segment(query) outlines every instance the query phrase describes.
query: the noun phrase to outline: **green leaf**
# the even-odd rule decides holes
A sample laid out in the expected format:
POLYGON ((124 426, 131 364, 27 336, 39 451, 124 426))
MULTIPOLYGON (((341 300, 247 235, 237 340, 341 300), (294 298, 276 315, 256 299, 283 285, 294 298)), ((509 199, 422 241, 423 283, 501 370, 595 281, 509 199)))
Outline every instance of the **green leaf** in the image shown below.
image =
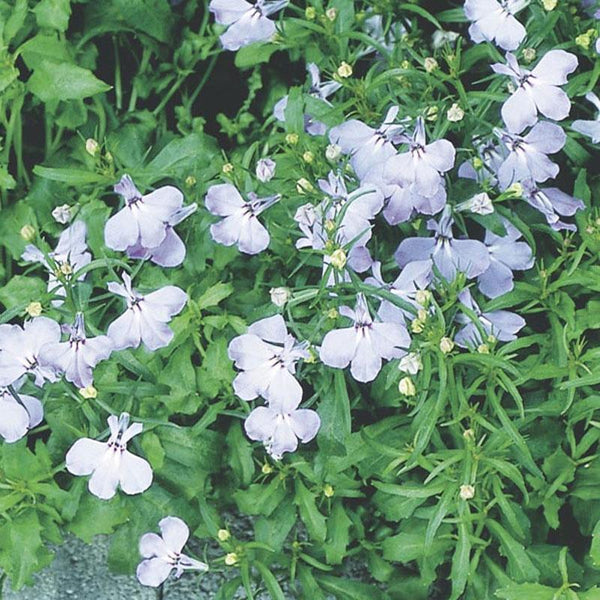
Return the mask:
POLYGON ((333 385, 326 386, 320 396, 321 400, 318 409, 321 420, 321 425, 318 436, 319 447, 325 452, 337 456, 344 456, 346 452, 345 446, 346 438, 350 434, 351 428, 350 401, 348 395, 344 373, 340 370, 334 370, 333 375, 333 385))
POLYGON ((278 50, 278 46, 270 43, 254 43, 241 48, 236 52, 235 61, 236 68, 243 69, 252 67, 259 64, 269 62, 272 54, 278 50))
POLYGON ((453 556, 450 579, 452 583, 452 590, 450 600, 458 600, 464 591, 469 579, 470 569, 470 561, 471 545, 468 527, 465 522, 461 522, 458 527, 458 539, 453 556))
POLYGON ((41 0, 33 10, 35 14, 38 25, 42 28, 50 28, 62 32, 67 30, 71 13, 70 0, 41 0))
POLYGON ((327 575, 320 575, 315 578, 322 588, 333 595, 338 600, 386 600, 390 597, 384 592, 375 586, 345 578, 341 578, 327 575))
POLYGON ((506 600, 557 600, 557 590, 540 584, 535 583, 515 584, 503 588, 496 591, 496 596, 501 599, 506 600))
POLYGON ((598 521, 592 533, 592 541, 589 554, 595 567, 600 567, 600 521, 598 521))
POLYGON ((341 564, 346 554, 346 550, 350 540, 349 532, 352 522, 347 515, 341 500, 339 500, 334 503, 330 516, 327 520, 327 538, 323 546, 328 564, 341 564))
POLYGON ((317 508, 315 500, 315 494, 311 493, 304 485, 300 479, 297 479, 295 489, 296 490, 294 502, 299 508, 300 516, 308 531, 310 538, 322 544, 325 540, 327 531, 326 526, 326 518, 321 514, 317 508))
POLYGON ((508 564, 507 572, 509 576, 518 582, 533 581, 537 581, 540 575, 539 571, 535 566, 526 552, 524 546, 518 542, 498 523, 492 520, 486 522, 489 530, 496 539, 500 542, 503 555, 507 558, 508 564))
POLYGON ((285 600, 285 596, 276 578, 266 565, 259 561, 254 561, 253 564, 258 570, 266 587, 271 599, 276 600, 285 600))
POLYGON ((228 297, 233 293, 234 289, 232 284, 219 282, 208 289, 197 299, 195 301, 199 310, 203 310, 207 308, 217 306, 222 301, 228 297))
POLYGON ((25 306, 31 302, 36 301, 40 302, 46 291, 46 284, 39 278, 32 276, 15 275, 3 288, 0 288, 0 301, 6 309, 21 306, 25 306))
POLYGON ((39 176, 48 179, 61 182, 75 186, 90 184, 110 183, 113 180, 106 177, 106 176, 83 170, 71 168, 54 168, 44 167, 37 164, 34 168, 34 173, 39 176))
POLYGON ((101 81, 89 70, 76 65, 63 62, 59 63, 45 59, 37 65, 27 84, 29 91, 45 102, 74 99, 82 99, 110 90, 111 86, 101 81))

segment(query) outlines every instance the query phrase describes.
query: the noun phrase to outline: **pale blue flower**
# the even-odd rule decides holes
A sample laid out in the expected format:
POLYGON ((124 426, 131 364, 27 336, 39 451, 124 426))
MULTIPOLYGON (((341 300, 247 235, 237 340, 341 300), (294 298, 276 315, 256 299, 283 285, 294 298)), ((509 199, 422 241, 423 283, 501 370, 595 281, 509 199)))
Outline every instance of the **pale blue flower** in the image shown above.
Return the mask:
POLYGON ((263 406, 255 408, 246 419, 244 425, 246 433, 250 439, 262 442, 270 455, 277 460, 281 459, 285 452, 294 452, 297 448, 299 439, 302 443, 307 443, 315 437, 320 427, 321 422, 319 416, 314 410, 297 408, 300 400, 286 399, 274 402, 270 402, 268 406, 263 406))
MULTIPOLYGON (((585 96, 586 99, 594 105, 599 112, 598 113, 595 120, 575 120, 572 125, 572 129, 591 138, 592 142, 596 144, 600 143, 600 100, 596 94, 592 92, 588 92, 585 96)), ((598 40, 600 43, 600 38, 598 40)))
POLYGON ((131 286, 131 278, 126 272, 122 276, 124 284, 110 282, 107 287, 112 293, 122 296, 127 300, 127 308, 125 312, 109 325, 107 334, 113 343, 115 351, 127 348, 137 348, 142 342, 148 350, 153 351, 168 345, 173 338, 174 334, 167 324, 173 316, 179 313, 187 302, 187 294, 178 287, 169 285, 146 295, 141 294, 131 286))
POLYGON ((0 387, 0 436, 8 443, 13 443, 24 437, 29 430, 39 424, 43 418, 43 407, 41 403, 37 398, 21 393, 16 390, 19 386, 15 384, 12 391, 5 387, 0 387))
POLYGON ((520 67, 515 56, 509 51, 506 55, 507 65, 497 63, 492 65, 492 69, 497 73, 507 75, 512 78, 517 89, 503 105, 501 111, 503 119, 509 132, 519 134, 528 126, 534 125, 537 121, 538 111, 548 118, 558 121, 565 119, 569 115, 571 103, 566 93, 559 87, 567 83, 567 76, 577 68, 578 60, 576 56, 563 50, 555 49, 546 53, 532 71, 520 67))
POLYGON ((208 190, 205 200, 206 207, 212 214, 224 217, 221 221, 211 226, 210 230, 213 240, 226 246, 236 245, 241 252, 248 254, 258 254, 267 248, 271 239, 268 232, 258 219, 260 214, 279 200, 281 195, 272 196, 265 198, 259 198, 253 193, 248 194, 249 201, 245 201, 235 187, 230 184, 219 184, 211 186, 208 190))
POLYGON ((524 26, 513 16, 528 4, 528 0, 466 0, 464 7, 466 17, 473 22, 469 28, 469 34, 474 42, 492 41, 505 50, 515 50, 527 35, 524 26))
POLYGON ((143 585, 151 587, 158 587, 167 579, 173 570, 175 570, 174 579, 179 578, 185 570, 194 570, 205 573, 209 568, 207 564, 192 558, 182 553, 183 548, 187 542, 190 534, 189 529, 184 521, 176 517, 169 516, 164 518, 159 522, 160 536, 154 533, 147 533, 142 536, 139 543, 139 551, 143 558, 136 570, 137 579, 143 585))
POLYGON ((382 359, 389 360, 402 357, 411 343, 410 337, 404 325, 397 322, 375 322, 371 317, 365 298, 362 294, 358 294, 355 311, 346 306, 340 307, 339 313, 353 321, 353 326, 346 328, 336 329, 327 333, 324 338, 320 350, 320 358, 325 365, 342 369, 349 365, 352 376, 359 382, 368 382, 375 379, 382 367, 382 359))
POLYGON ((129 426, 129 414, 123 412, 118 419, 114 414, 107 419, 111 434, 107 442, 101 442, 88 438, 81 438, 74 443, 66 454, 66 468, 71 474, 81 476, 92 475, 88 483, 88 488, 91 493, 101 499, 108 500, 115 495, 117 487, 120 486, 123 492, 130 495, 142 493, 151 486, 153 476, 152 469, 147 461, 127 451, 127 443, 144 429, 142 423, 135 423, 129 426))
POLYGON ((585 204, 580 200, 569 195, 554 187, 550 188, 540 188, 533 180, 526 180, 522 182, 523 194, 523 198, 534 208, 542 213, 551 227, 556 230, 569 230, 576 231, 577 227, 573 224, 566 223, 560 220, 560 216, 572 216, 579 210, 585 208, 585 204))
POLYGON ((209 9, 214 15, 217 23, 228 26, 228 30, 219 37, 224 49, 234 51, 253 43, 269 41, 277 31, 274 22, 267 17, 278 11, 288 4, 288 0, 257 0, 254 5, 244 0, 210 0, 209 9))

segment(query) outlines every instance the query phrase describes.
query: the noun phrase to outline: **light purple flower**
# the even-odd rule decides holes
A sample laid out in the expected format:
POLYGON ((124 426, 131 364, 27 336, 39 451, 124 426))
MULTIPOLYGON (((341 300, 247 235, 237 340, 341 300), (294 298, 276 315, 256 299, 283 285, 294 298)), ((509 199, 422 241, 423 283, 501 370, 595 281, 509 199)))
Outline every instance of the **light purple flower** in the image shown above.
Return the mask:
MULTIPOLYGON (((590 92, 585 95, 586 99, 594 105, 599 112, 598 113, 595 120, 575 120, 572 125, 572 129, 591 138, 592 142, 596 144, 600 143, 600 99, 594 92, 590 92)), ((600 43, 600 38, 597 39, 600 43)))
POLYGON ((210 0, 209 9, 214 15, 217 23, 229 26, 226 32, 219 36, 224 49, 234 51, 253 43, 268 41, 272 38, 276 31, 275 23, 266 17, 285 7, 289 0, 257 0, 254 5, 244 0, 210 0))
POLYGON ((491 140, 483 141, 478 138, 474 138, 474 146, 477 151, 482 164, 481 167, 475 168, 473 159, 465 162, 460 165, 458 172, 459 177, 473 180, 483 185, 486 184, 493 187, 497 186, 497 179, 496 175, 500 167, 506 158, 508 153, 506 147, 491 140))
POLYGON ((523 197, 528 204, 542 213, 551 227, 556 230, 569 230, 576 231, 577 227, 573 224, 566 223, 560 220, 560 216, 571 216, 575 214, 577 210, 585 209, 585 204, 579 199, 573 197, 563 192, 557 188, 540 188, 533 180, 527 180, 522 183, 523 191, 523 197))
POLYGON ((492 65, 492 69, 497 73, 510 76, 518 88, 503 105, 501 111, 503 119, 510 133, 520 133, 528 126, 534 125, 537 121, 538 111, 548 118, 558 121, 563 120, 569 115, 571 104, 568 96, 559 86, 567 84, 567 76, 577 68, 578 61, 576 56, 563 50, 554 49, 546 53, 532 71, 520 67, 515 56, 509 51, 506 55, 507 65, 497 63, 492 65))
POLYGON ((375 129, 358 120, 353 119, 333 128, 330 132, 329 136, 331 143, 339 145, 343 153, 352 155, 350 161, 358 177, 362 180, 372 167, 396 154, 395 144, 404 139, 404 126, 394 124, 400 107, 394 106, 389 109, 383 122, 379 128, 375 129))
POLYGON ((14 395, 6 386, 0 389, 0 436, 8 443, 12 443, 20 439, 26 435, 27 431, 34 427, 42 421, 43 417, 43 407, 41 403, 37 398, 18 392, 13 389, 14 395))
POLYGON ((113 293, 124 297, 127 301, 127 308, 125 312, 109 325, 107 333, 114 345, 114 350, 119 350, 127 348, 137 348, 142 342, 150 352, 166 346, 171 342, 174 334, 167 324, 171 318, 182 310, 187 301, 187 293, 175 286, 167 286, 146 295, 141 294, 131 286, 131 277, 126 273, 122 274, 124 284, 113 282, 108 283, 108 289, 113 293))
POLYGON ((266 249, 270 241, 269 233, 257 218, 262 212, 274 204, 280 199, 280 195, 271 196, 266 198, 259 198, 253 193, 248 194, 249 202, 245 201, 235 187, 230 184, 218 184, 210 187, 205 198, 206 207, 212 214, 224 217, 221 221, 212 225, 210 229, 213 240, 226 246, 236 245, 241 252, 248 254, 257 254, 266 249))
POLYGON ((234 391, 241 399, 249 401, 261 396, 270 402, 287 400, 299 403, 302 397, 302 388, 294 376, 296 361, 308 358, 307 343, 298 343, 296 339, 288 333, 283 317, 279 314, 253 323, 246 334, 234 338, 229 344, 228 353, 229 357, 240 371, 233 382, 234 391))
POLYGON ((153 476, 152 469, 147 461, 127 451, 127 443, 144 429, 142 423, 135 423, 129 426, 129 417, 128 413, 122 413, 118 419, 114 414, 107 419, 111 434, 107 442, 101 442, 88 438, 81 438, 72 445, 66 456, 66 469, 74 475, 92 475, 88 484, 88 488, 91 493, 101 499, 109 499, 114 496, 119 485, 124 493, 131 495, 142 493, 151 486, 153 476))
POLYGON ((506 219, 501 219, 506 231, 506 236, 499 236, 488 230, 486 234, 484 242, 489 251, 490 265, 478 278, 479 290, 489 298, 495 298, 512 290, 514 286, 512 270, 527 270, 533 266, 534 260, 531 248, 524 241, 518 241, 522 233, 506 219))
POLYGON ((433 238, 414 237, 403 240, 400 244, 395 254, 395 258, 399 265, 403 267, 413 261, 424 260, 431 258, 444 279, 450 282, 454 280, 458 271, 465 273, 468 278, 472 278, 481 274, 489 267, 490 261, 488 249, 482 242, 475 240, 454 238, 452 230, 453 221, 450 208, 446 207, 438 223, 432 219, 428 221, 427 228, 435 233, 433 238))
POLYGON ((71 382, 79 388, 85 388, 93 383, 92 370, 99 362, 108 358, 113 350, 113 344, 109 337, 102 335, 91 338, 86 337, 83 313, 78 313, 74 325, 67 328, 69 332, 69 341, 45 344, 40 351, 40 357, 42 361, 54 368, 57 372, 64 373, 66 379, 71 382))
MULTIPOLYGON (((418 291, 426 289, 432 281, 432 260, 417 260, 409 263, 404 267, 397 278, 391 283, 385 283, 382 278, 380 262, 374 262, 372 266, 373 276, 366 279, 365 283, 377 287, 381 287, 415 307, 415 312, 422 307, 417 303, 415 298, 418 291)), ((407 319, 412 320, 415 314, 383 298, 377 313, 380 320, 384 322, 395 322, 406 324, 407 319)))
POLYGON ((543 182, 550 178, 555 178, 559 172, 559 166, 550 160, 547 155, 556 153, 562 149, 566 141, 566 135, 560 126, 550 122, 538 122, 527 135, 523 136, 497 131, 498 136, 508 150, 508 154, 498 171, 498 179, 500 187, 504 190, 514 183, 523 181, 527 179, 532 179, 537 182, 543 182))
POLYGON ((263 406, 255 408, 246 419, 244 425, 246 433, 250 439, 263 442, 267 451, 274 459, 279 460, 285 452, 294 452, 297 448, 299 439, 302 443, 307 443, 315 437, 320 427, 321 422, 319 416, 315 411, 308 409, 297 409, 300 400, 285 399, 275 402, 270 402, 268 406, 263 406))
MULTIPOLYGON (((72 280, 72 275, 90 263, 92 258, 87 248, 86 240, 87 228, 83 221, 76 221, 61 233, 55 250, 47 254, 52 261, 49 262, 43 252, 33 245, 27 245, 22 255, 22 259, 28 262, 39 262, 49 271, 48 286, 48 291, 53 293, 60 298, 52 301, 52 306, 60 306, 63 302, 62 298, 66 297, 66 291, 58 276, 67 280, 72 280)), ((85 278, 85 274, 78 276, 77 280, 81 281, 85 278)))
POLYGON ((449 141, 443 139, 427 144, 423 119, 418 117, 412 138, 406 140, 409 146, 409 151, 389 157, 383 169, 383 180, 388 184, 395 184, 397 187, 389 198, 384 214, 389 223, 394 224, 407 220, 414 210, 428 214, 435 214, 444 208, 446 200, 445 184, 443 174, 454 167, 455 149, 449 141))
POLYGON ((125 206, 108 220, 105 226, 104 237, 106 246, 114 250, 123 251, 131 247, 141 246, 148 249, 158 248, 163 242, 167 234, 167 225, 175 213, 183 206, 183 195, 180 190, 172 186, 164 186, 146 195, 142 195, 136 187, 129 175, 124 175, 118 184, 114 185, 114 191, 122 195, 125 201, 125 206))
MULTIPOLYGON (((308 63, 307 67, 311 80, 311 84, 308 92, 311 96, 320 100, 331 106, 331 104, 327 99, 336 91, 341 88, 341 83, 334 81, 322 82, 319 69, 315 63, 308 63)), ((326 134, 327 126, 307 113, 304 116, 304 128, 306 132, 313 136, 326 134)), ((288 103, 289 97, 286 95, 277 102, 273 109, 273 113, 276 119, 281 122, 285 122, 285 112, 288 103)))
POLYGON ((275 173, 276 165, 275 161, 268 157, 266 158, 262 158, 258 161, 257 161, 255 170, 257 179, 263 183, 270 181, 273 177, 275 173))
POLYGON ((208 565, 183 554, 182 550, 189 537, 189 529, 183 521, 176 517, 169 516, 162 519, 159 523, 161 536, 154 533, 146 533, 140 538, 139 549, 143 559, 137 567, 136 574, 139 582, 144 586, 157 587, 165 581, 175 568, 175 578, 179 578, 185 570, 196 570, 202 572, 208 571, 208 565))
POLYGON ((478 325, 465 314, 458 314, 456 320, 465 326, 455 335, 454 341, 459 346, 465 348, 478 346, 489 341, 487 337, 491 336, 500 341, 511 341, 517 338, 516 334, 526 325, 525 320, 518 315, 509 311, 499 310, 483 313, 472 297, 468 289, 464 289, 458 296, 460 302, 478 316, 478 325), (478 326, 483 330, 487 339, 483 338, 478 326))
POLYGON ((320 357, 323 363, 329 366, 342 369, 351 364, 351 375, 359 382, 369 382, 376 378, 382 366, 382 359, 391 360, 403 356, 411 342, 410 337, 405 327, 397 322, 373 322, 365 298, 362 294, 358 294, 355 310, 343 305, 339 310, 340 314, 353 320, 355 324, 351 327, 333 330, 326 334, 320 350, 320 357))
POLYGON ((527 4, 527 0, 466 0, 464 7, 466 17, 473 22, 469 28, 469 34, 474 42, 492 41, 505 50, 514 50, 520 45, 526 34, 525 27, 513 16, 527 4))
POLYGON ((24 375, 29 373, 34 376, 36 385, 40 387, 47 381, 54 382, 57 378, 57 374, 52 366, 43 361, 41 351, 44 345, 60 342, 61 332, 59 324, 46 317, 37 317, 29 321, 26 321, 23 326, 4 324, 0 325, 0 386, 5 387, 11 385, 24 375))
POLYGON ((194 203, 176 210, 165 223, 165 236, 162 242, 156 248, 148 248, 143 246, 139 240, 135 246, 129 246, 126 250, 127 255, 132 258, 148 260, 160 266, 167 267, 175 267, 180 265, 186 257, 186 248, 184 243, 174 229, 174 227, 197 210, 197 204, 194 203))

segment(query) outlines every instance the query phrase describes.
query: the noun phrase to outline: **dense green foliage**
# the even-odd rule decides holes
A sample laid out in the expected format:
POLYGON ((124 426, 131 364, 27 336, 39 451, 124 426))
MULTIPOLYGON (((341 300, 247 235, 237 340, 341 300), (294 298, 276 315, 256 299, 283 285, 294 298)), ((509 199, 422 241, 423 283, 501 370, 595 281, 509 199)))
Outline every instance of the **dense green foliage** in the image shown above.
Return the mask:
MULTIPOLYGON (((600 286, 597 145, 566 127, 568 142, 558 157, 561 188, 587 203, 575 218, 577 233, 556 232, 513 192, 492 193, 496 214, 471 219, 469 227, 498 228, 498 214, 510 216, 534 251, 536 267, 518 275, 514 290, 486 304, 486 309, 512 309, 528 321, 517 340, 490 346, 489 352, 440 351, 440 340, 455 333, 456 298, 464 280, 434 292, 434 311, 412 342, 424 362, 412 397, 399 394, 397 360, 386 364, 374 384, 358 384, 348 373, 323 366, 316 350, 326 332, 345 322, 335 311, 361 291, 374 299, 385 294, 354 277, 332 295, 324 283, 321 255, 294 247, 299 234, 293 215, 300 204, 322 200, 316 182, 332 169, 325 155, 328 138, 304 134, 305 109, 331 127, 351 116, 377 126, 391 103, 401 106, 401 116, 425 116, 430 139, 449 138, 458 150, 457 165, 474 156, 473 137, 491 135, 506 95, 505 81, 489 69, 504 56, 490 44, 473 45, 468 36, 461 2, 369 0, 296 0, 280 16, 277 40, 227 53, 218 46, 221 32, 201 1, 186 0, 171 7, 166 0, 0 0, 0 323, 24 321, 30 302, 41 302, 44 314, 66 324, 84 309, 89 332, 101 333, 122 310, 121 301, 106 290, 124 268, 135 274, 136 288, 150 291, 170 282, 189 293, 187 308, 172 321, 175 341, 153 354, 143 349, 120 351, 94 369, 95 398, 86 398, 66 380, 43 388, 45 422, 15 444, 0 443, 0 568, 18 589, 53 559, 47 543, 60 543, 64 530, 89 541, 98 533, 112 533, 109 563, 114 571, 132 574, 138 562, 136 541, 168 513, 183 518, 201 544, 210 544, 209 565, 236 572, 216 598, 226 600, 242 587, 249 598, 263 589, 273 598, 406 599, 594 600, 600 597, 600 420, 600 286), (280 310, 296 339, 310 341, 313 358, 298 367, 306 405, 318 411, 323 424, 316 440, 276 462, 244 435, 243 420, 253 407, 233 394, 234 368, 226 353, 229 341, 253 322, 280 310), (111 187, 127 172, 143 192, 166 183, 177 186, 200 209, 178 228, 188 248, 185 263, 174 270, 132 260, 105 247, 102 229, 120 202, 111 187), (103 501, 89 494, 84 480, 64 470, 65 451, 80 437, 106 438, 106 417, 124 411, 145 426, 131 448, 151 463, 156 481, 146 493, 103 501), (252 258, 212 242, 208 227, 215 221, 202 204, 208 185, 226 181, 263 196, 280 192, 284 198, 261 217, 271 236, 270 249, 252 258), (65 202, 87 225, 92 260, 85 281, 72 286, 64 306, 52 307, 43 268, 22 262, 24 225, 33 226, 34 243, 49 252, 63 227, 50 214, 65 202), (313 61, 330 80, 344 60, 353 68, 331 106, 307 94, 305 64, 313 61), (408 31, 388 52, 362 28, 368 9, 383 15, 384 28, 401 21, 408 31), (223 515, 251 515, 255 533, 246 539, 220 539, 217 532, 228 527, 223 515), (263 185, 254 178, 254 164, 264 155, 277 161, 276 177, 263 185), (432 49, 431 33, 440 27, 462 33, 454 44, 432 49), (281 310, 270 302, 270 288, 290 287, 292 298, 281 310), (289 92, 284 124, 272 117, 273 104, 289 92), (466 111, 463 120, 450 122, 445 113, 456 102, 466 111), (365 566, 362 582, 347 576, 348 562, 365 566), (460 487, 473 485, 474 497, 461 499, 460 487), (426 57, 436 57, 437 69, 424 69, 426 57), (224 566, 226 553, 237 554, 235 565, 224 566), (89 138, 100 145, 90 153, 89 138), (363 51, 377 44, 378 54, 363 51)), ((600 57, 575 39, 596 26, 575 1, 564 1, 551 11, 535 0, 521 14, 529 33, 527 45, 541 54, 558 46, 578 55, 580 66, 565 88, 574 103, 570 118, 592 118, 583 96, 598 84, 600 57)), ((424 218, 394 227, 378 220, 371 244, 388 280, 398 273, 392 255, 402 238, 426 233, 424 218)), ((456 205, 481 190, 477 183, 457 178, 455 169, 447 179, 449 203, 456 205)))

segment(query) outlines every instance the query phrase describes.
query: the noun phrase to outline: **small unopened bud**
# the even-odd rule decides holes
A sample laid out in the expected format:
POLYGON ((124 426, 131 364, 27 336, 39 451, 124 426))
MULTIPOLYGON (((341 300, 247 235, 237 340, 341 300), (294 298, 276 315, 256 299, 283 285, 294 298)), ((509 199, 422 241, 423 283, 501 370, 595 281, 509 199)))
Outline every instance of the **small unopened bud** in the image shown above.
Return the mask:
POLYGON ((426 310, 421 308, 417 312, 417 318, 423 322, 427 320, 428 314, 426 310))
POLYGON ((477 157, 475 157, 472 162, 474 170, 480 170, 483 168, 484 164, 484 163, 481 158, 477 157))
POLYGON ((231 566, 235 565, 238 561, 239 559, 237 554, 232 552, 233 553, 228 553, 225 557, 225 563, 227 566, 231 566))
POLYGON ((267 463, 266 463, 262 465, 261 472, 266 475, 272 473, 273 471, 273 469, 271 465, 267 463))
POLYGON ((424 67, 427 72, 430 73, 437 69, 439 65, 436 59, 432 57, 427 57, 424 61, 424 67))
POLYGON ((309 164, 313 162, 314 160, 314 153, 310 151, 305 151, 307 152, 304 152, 302 157, 305 162, 309 164))
POLYGON ((55 221, 61 224, 67 224, 71 219, 71 212, 69 204, 65 204, 60 206, 56 207, 52 210, 52 216, 55 221))
POLYGON ((331 219, 327 219, 325 222, 324 227, 326 231, 330 234, 334 231, 336 230, 336 222, 331 219))
POLYGON ((331 498, 334 494, 334 489, 330 484, 326 484, 323 489, 323 493, 327 498, 331 498))
POLYGON ((255 172, 258 180, 264 183, 270 181, 273 177, 275 173, 276 165, 275 161, 269 158, 261 158, 256 164, 255 172))
POLYGON ((314 188, 310 181, 309 181, 305 178, 301 178, 297 181, 296 186, 297 192, 302 194, 307 192, 311 192, 315 189, 314 188))
POLYGON ((525 62, 529 63, 536 59, 536 51, 534 48, 528 47, 530 48, 525 48, 523 51, 523 58, 525 62))
POLYGON ((460 488, 460 498, 464 500, 468 500, 473 498, 475 494, 475 488, 471 485, 466 484, 468 485, 461 485, 460 488))
POLYGON ((229 163, 225 163, 222 167, 222 172, 227 175, 232 173, 234 170, 234 166, 233 164, 228 162, 229 163))
POLYGON ((337 75, 341 78, 348 78, 352 76, 353 70, 351 65, 344 61, 340 64, 340 65, 337 70, 337 75))
POLYGON ((411 323, 411 331, 414 333, 422 333, 424 329, 424 322, 417 318, 418 319, 414 319, 411 323))
POLYGON ((584 33, 579 35, 575 38, 575 42, 576 44, 584 49, 588 49, 590 47, 592 40, 588 33, 584 33))
POLYGON ((271 301, 275 306, 279 307, 283 307, 291 297, 291 290, 286 287, 277 287, 270 289, 270 297, 271 301))
POLYGON ((557 5, 557 0, 542 0, 542 2, 543 6, 546 11, 551 11, 555 9, 557 5))
POLYGON ((496 343, 497 339, 494 335, 490 334, 487 338, 487 342, 492 345, 496 343))
POLYGON ((463 432, 463 438, 468 441, 474 441, 475 439, 475 433, 473 429, 469 428, 463 432))
POLYGON ((447 354, 451 352, 454 348, 454 344, 453 340, 448 337, 442 337, 439 346, 442 353, 447 354))
POLYGON ((437 119, 439 112, 439 107, 434 105, 427 108, 425 118, 429 121, 434 121, 437 119))
POLYGON ((410 62, 407 60, 403 60, 400 65, 400 67, 404 70, 408 70, 410 67, 410 62))
POLYGON ((347 257, 345 251, 341 248, 339 248, 333 252, 330 257, 330 261, 334 268, 338 270, 342 270, 345 266, 347 261, 347 257))
POLYGON ((95 139, 89 138, 88 138, 85 143, 85 148, 87 153, 94 157, 99 152, 100 148, 99 144, 98 143, 95 139))
POLYGON ((225 529, 219 529, 217 533, 217 538, 222 542, 229 540, 231 536, 229 531, 225 529))
POLYGON ((62 275, 67 276, 72 275, 73 271, 72 265, 68 262, 62 262, 60 265, 59 270, 62 275))
POLYGON ((329 8, 325 13, 326 16, 329 20, 333 22, 337 17, 337 9, 335 8, 329 8))
POLYGON ((185 182, 186 186, 190 188, 196 185, 197 181, 196 177, 192 176, 194 175, 189 175, 185 180, 185 182))
POLYGON ((293 145, 297 144, 299 140, 299 137, 297 133, 290 133, 286 134, 285 139, 286 143, 293 145))
POLYGON ((408 397, 413 397, 416 393, 416 389, 414 383, 410 377, 405 377, 400 380, 398 386, 399 392, 404 395, 408 397))
POLYGON ((36 231, 34 227, 32 225, 28 224, 22 227, 20 231, 20 235, 25 241, 30 242, 34 240, 36 235, 36 231))
POLYGON ((327 160, 332 161, 336 161, 340 157, 341 153, 341 147, 336 144, 329 144, 326 149, 325 154, 327 160))
POLYGON ((37 317, 41 315, 42 313, 43 308, 41 303, 39 302, 32 302, 27 306, 26 310, 27 314, 31 317, 37 317))
POLYGON ((488 345, 486 344, 480 344, 477 348, 477 352, 481 354, 488 354, 490 353, 490 349, 488 345))
POLYGON ((316 17, 316 11, 314 7, 307 7, 305 10, 305 15, 306 19, 310 20, 314 20, 316 17))
POLYGON ((455 102, 447 112, 447 117, 448 121, 453 122, 457 122, 461 121, 464 117, 465 113, 463 109, 455 102))
POLYGON ((79 392, 82 397, 86 399, 93 399, 97 397, 98 393, 96 389, 93 385, 92 385, 87 386, 87 387, 79 389, 79 392))
POLYGON ((423 290, 419 289, 415 295, 415 299, 418 304, 422 306, 427 306, 431 300, 432 296, 431 292, 428 290, 423 290))
POLYGON ((522 197, 523 193, 523 188, 520 182, 514 182, 507 190, 508 192, 512 194, 516 197, 522 197))
POLYGON ((409 374, 414 375, 418 373, 422 368, 422 361, 419 353, 411 352, 402 357, 398 365, 399 370, 409 374))
POLYGON ((332 308, 328 310, 326 314, 328 318, 334 320, 338 318, 339 314, 339 313, 336 308, 332 308))

